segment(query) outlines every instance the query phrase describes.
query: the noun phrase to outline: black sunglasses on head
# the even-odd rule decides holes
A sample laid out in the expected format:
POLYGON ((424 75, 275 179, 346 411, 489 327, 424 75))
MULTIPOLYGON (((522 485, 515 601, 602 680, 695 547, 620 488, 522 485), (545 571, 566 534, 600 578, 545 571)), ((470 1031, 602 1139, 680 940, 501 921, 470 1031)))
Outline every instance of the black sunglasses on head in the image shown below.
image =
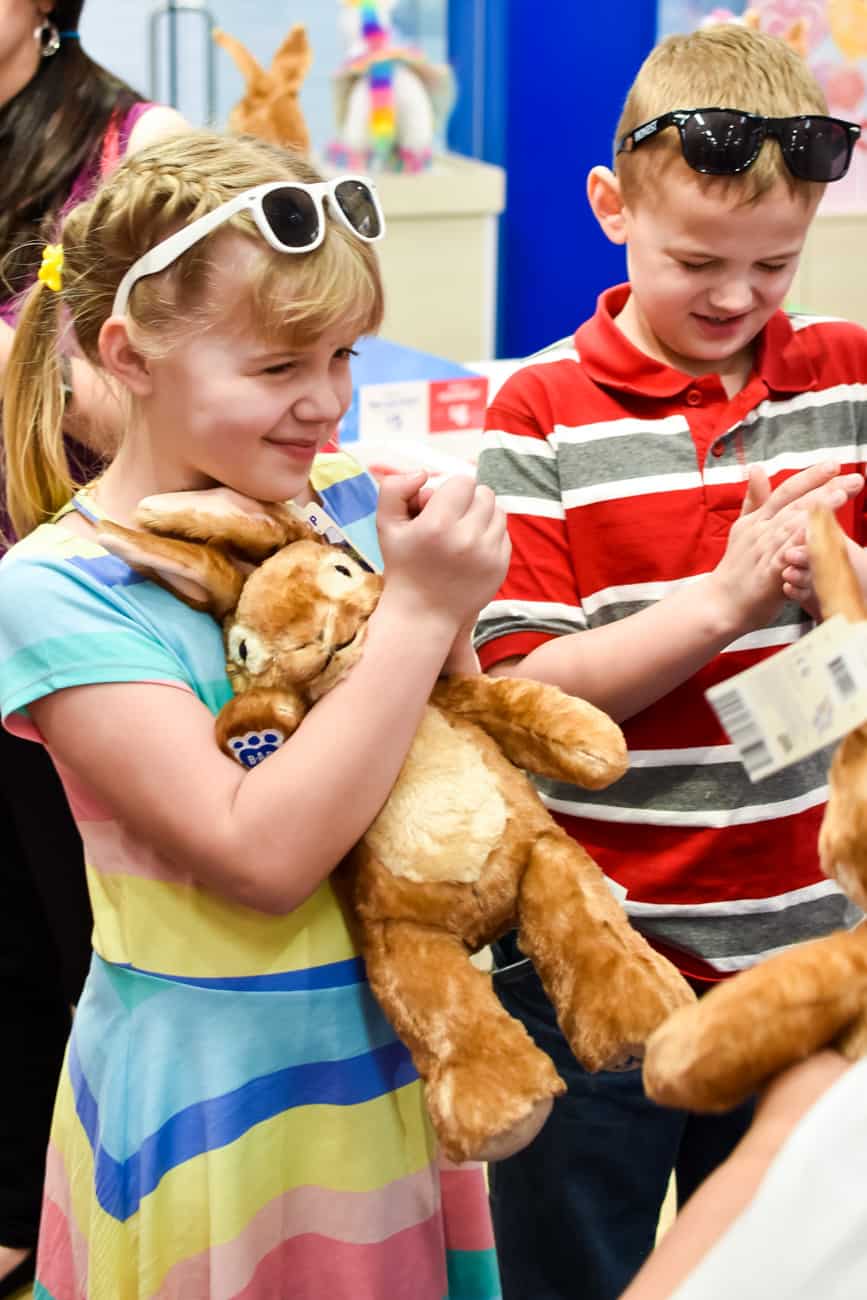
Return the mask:
POLYGON ((848 171, 855 143, 861 135, 860 126, 844 120, 822 115, 803 115, 774 118, 727 108, 703 108, 668 112, 643 124, 622 137, 617 146, 617 153, 630 152, 671 125, 678 128, 684 160, 693 170, 709 175, 735 175, 748 169, 755 161, 766 138, 770 136, 778 141, 785 163, 792 174, 803 181, 829 182, 841 179, 848 171))

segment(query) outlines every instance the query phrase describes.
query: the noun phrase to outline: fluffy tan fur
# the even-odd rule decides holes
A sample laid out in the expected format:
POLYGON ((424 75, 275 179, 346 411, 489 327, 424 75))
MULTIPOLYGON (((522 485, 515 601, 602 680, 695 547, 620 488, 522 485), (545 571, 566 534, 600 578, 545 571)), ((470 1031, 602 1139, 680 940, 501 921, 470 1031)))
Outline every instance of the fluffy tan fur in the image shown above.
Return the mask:
MULTIPOLYGON (((853 930, 797 945, 716 987, 694 1007, 679 1010, 651 1036, 643 1068, 647 1093, 660 1103, 702 1111, 720 1111, 740 1102, 785 1067, 831 1043, 853 1060, 867 1052, 867 924, 861 923, 853 930)), ((845 737, 835 753, 830 772, 829 799, 820 833, 819 848, 822 867, 862 909, 867 909, 867 729, 864 725, 845 737)), ((838 613, 853 623, 867 619, 867 608, 847 553, 845 536, 831 513, 817 510, 810 520, 809 546, 814 582, 825 617, 838 613)))
POLYGON ((309 152, 310 136, 299 101, 299 91, 313 61, 312 52, 304 25, 295 24, 278 49, 267 72, 240 41, 221 29, 214 29, 213 39, 230 54, 246 82, 245 94, 232 109, 229 118, 229 127, 237 133, 253 135, 264 140, 305 153, 309 152))
MULTIPOLYGON (((463 676, 439 682, 393 792, 367 833, 334 877, 356 935, 373 991, 414 1058, 441 1145, 452 1160, 500 1158, 517 1150, 535 1135, 564 1086, 551 1061, 498 1002, 489 976, 476 969, 468 957, 514 925, 544 984, 575 1054, 589 1069, 611 1068, 641 1054, 649 1033, 694 996, 679 974, 632 929, 595 863, 551 818, 522 768, 597 789, 617 779, 627 767, 622 733, 604 713, 549 686, 522 680, 463 676)), ((224 622, 229 672, 236 695, 217 716, 217 740, 228 754, 232 738, 273 726, 289 736, 308 708, 358 660, 383 581, 340 549, 327 545, 282 507, 240 508, 238 497, 208 493, 149 499, 139 512, 150 533, 105 526, 104 544, 199 607, 212 594, 215 609, 225 614, 229 593, 224 566, 240 553, 260 559, 263 549, 275 552, 248 575, 224 622)))

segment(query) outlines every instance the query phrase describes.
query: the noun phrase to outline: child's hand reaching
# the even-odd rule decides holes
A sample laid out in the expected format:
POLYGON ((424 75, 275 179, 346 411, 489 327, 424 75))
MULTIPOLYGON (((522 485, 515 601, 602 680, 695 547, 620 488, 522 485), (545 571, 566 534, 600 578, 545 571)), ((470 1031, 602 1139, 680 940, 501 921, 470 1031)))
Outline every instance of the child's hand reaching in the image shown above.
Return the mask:
POLYGON ((837 511, 865 485, 861 474, 839 474, 839 466, 829 462, 802 470, 771 491, 766 472, 759 466, 752 467, 741 516, 732 526, 725 554, 711 576, 727 621, 741 634, 767 622, 785 597, 798 600, 812 613, 809 603, 814 602, 804 547, 806 518, 810 509, 819 504, 837 511))
POLYGON ((424 473, 388 477, 382 482, 377 522, 385 569, 386 586, 428 609, 441 612, 453 623, 455 633, 471 624, 480 608, 491 599, 505 578, 511 549, 504 514, 498 509, 492 490, 465 476, 453 476, 431 492, 424 473))
POLYGON ((801 528, 794 536, 790 546, 783 552, 782 559, 785 565, 781 573, 783 594, 789 599, 795 601, 813 618, 817 620, 821 618, 821 609, 813 587, 805 528, 801 528))

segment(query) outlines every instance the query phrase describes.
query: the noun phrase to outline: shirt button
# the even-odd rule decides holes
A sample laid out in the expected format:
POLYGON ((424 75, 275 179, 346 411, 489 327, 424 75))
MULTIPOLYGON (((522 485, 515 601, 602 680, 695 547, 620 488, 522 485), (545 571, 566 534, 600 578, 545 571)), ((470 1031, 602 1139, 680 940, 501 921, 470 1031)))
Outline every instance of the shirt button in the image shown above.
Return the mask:
POLYGON ((694 407, 700 405, 702 402, 702 395, 700 389, 692 388, 687 391, 686 396, 687 404, 694 407))
POLYGON ((716 442, 711 449, 711 454, 715 457, 720 458, 724 453, 724 444, 721 442, 716 442))

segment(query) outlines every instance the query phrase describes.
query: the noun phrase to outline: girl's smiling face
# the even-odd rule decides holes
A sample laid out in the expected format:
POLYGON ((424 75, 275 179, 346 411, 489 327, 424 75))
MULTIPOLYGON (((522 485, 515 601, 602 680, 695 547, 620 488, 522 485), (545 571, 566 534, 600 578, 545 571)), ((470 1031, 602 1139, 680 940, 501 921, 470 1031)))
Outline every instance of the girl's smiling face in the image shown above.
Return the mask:
MULTIPOLYGON (((355 339, 353 328, 337 325, 312 342, 291 352, 280 341, 258 335, 251 312, 229 310, 201 331, 194 329, 164 355, 148 361, 149 390, 139 397, 140 425, 135 436, 147 438, 160 479, 178 490, 226 485, 248 496, 265 501, 292 499, 306 488, 313 458, 333 435, 352 398, 351 356, 355 339)), ((229 266, 216 269, 210 291, 225 294, 226 303, 243 302, 244 249, 233 248, 229 266)), ((247 240, 231 240, 232 245, 246 245, 247 240)))

